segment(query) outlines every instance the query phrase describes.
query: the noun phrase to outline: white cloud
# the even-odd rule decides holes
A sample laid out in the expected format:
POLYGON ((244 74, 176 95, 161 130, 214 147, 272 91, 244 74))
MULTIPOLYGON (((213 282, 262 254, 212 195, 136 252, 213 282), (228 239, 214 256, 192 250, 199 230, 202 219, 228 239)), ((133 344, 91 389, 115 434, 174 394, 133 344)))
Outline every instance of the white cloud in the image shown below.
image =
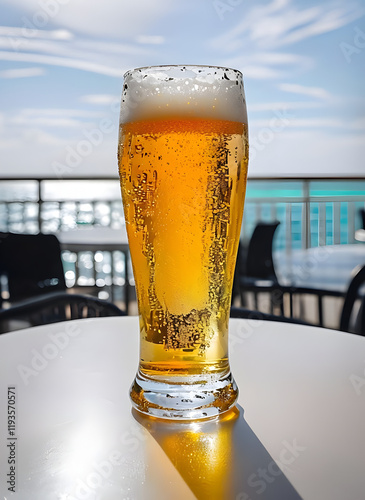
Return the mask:
POLYGON ((250 51, 246 51, 249 53, 242 54, 232 57, 228 59, 229 64, 235 64, 236 66, 240 66, 248 64, 260 64, 270 66, 285 66, 300 65, 309 67, 311 64, 311 58, 292 53, 286 53, 269 51, 261 52, 254 51, 254 53, 250 53, 250 51))
POLYGON ((303 64, 310 64, 310 58, 293 53, 288 53, 268 51, 266 52, 259 52, 255 54, 252 58, 256 61, 264 64, 273 65, 278 65, 303 64))
POLYGON ((39 108, 25 108, 17 112, 7 114, 3 114, 3 121, 6 127, 10 129, 10 127, 15 128, 17 133, 24 134, 29 130, 35 129, 46 132, 49 128, 62 128, 67 130, 74 129, 78 130, 85 129, 96 126, 98 120, 105 115, 103 113, 77 109, 39 108))
MULTIPOLYGON (((32 128, 25 131, 16 137, 5 137, 0 140, 1 155, 7 159, 5 172, 0 173, 13 177, 29 177, 30 173, 32 177, 56 177, 57 173, 54 168, 54 163, 58 162, 63 165, 67 165, 66 158, 69 148, 73 149, 77 148, 78 140, 85 139, 82 135, 66 140, 37 128, 32 128), (27 161, 24 161, 24 151, 26 151, 27 161)), ((88 178, 99 175, 114 175, 117 179, 118 173, 115 153, 117 141, 117 126, 115 133, 106 136, 100 145, 94 147, 90 155, 82 159, 81 163, 65 173, 65 177, 84 177, 88 178)), ((0 165, 4 165, 3 158, 0 165)))
MULTIPOLYGON (((268 67, 256 65, 244 65, 243 70, 244 78, 256 79, 261 80, 274 79, 280 77, 281 73, 274 69, 268 67)), ((229 64, 228 62, 228 66, 236 67, 236 65, 229 64)))
POLYGON ((45 75, 46 73, 45 69, 43 68, 34 67, 32 68, 20 68, 4 70, 0 71, 0 78, 8 79, 19 78, 25 78, 45 75))
POLYGON ((310 58, 296 54, 265 51, 256 52, 255 50, 248 50, 245 54, 229 58, 225 58, 224 65, 236 68, 242 68, 245 76, 254 79, 277 79, 281 77, 287 76, 289 70, 290 70, 294 67, 299 67, 302 69, 309 69, 313 64, 310 58))
POLYGON ((21 53, 6 51, 0 51, 0 60, 41 64, 66 67, 72 68, 84 71, 92 72, 113 77, 121 78, 128 68, 126 67, 121 69, 97 63, 69 58, 67 58, 35 54, 21 53))
POLYGON ((278 177, 282 176, 311 177, 326 176, 333 177, 346 175, 364 177, 363 159, 365 155, 365 135, 340 134, 335 137, 325 131, 316 131, 316 141, 313 140, 313 132, 309 130, 304 131, 286 130, 275 136, 271 143, 256 151, 256 155, 249 164, 249 176, 267 176, 278 177))
POLYGON ((288 29, 287 35, 276 41, 276 46, 291 45, 307 38, 323 34, 340 28, 352 22, 362 16, 365 12, 364 8, 352 8, 351 3, 341 8, 335 5, 327 11, 324 6, 319 15, 309 24, 291 32, 288 29))
POLYGON ((305 10, 301 10, 290 8, 273 16, 271 15, 261 17, 251 28, 251 39, 257 41, 259 44, 266 45, 268 41, 274 42, 283 37, 283 35, 290 31, 294 30, 300 26, 315 20, 321 13, 320 7, 314 7, 305 10))
POLYGON ((32 119, 24 117, 17 117, 11 120, 11 122, 16 125, 28 126, 45 127, 47 128, 52 127, 76 128, 78 129, 87 125, 82 121, 69 118, 48 118, 44 117, 32 118, 32 119))
POLYGON ((21 110, 21 114, 28 117, 42 116, 55 117, 84 117, 88 118, 93 117, 97 117, 102 116, 98 112, 80 109, 76 109, 72 108, 69 109, 65 108, 25 108, 21 110))
POLYGON ((289 69, 295 67, 305 70, 313 66, 313 58, 316 54, 310 57, 305 57, 295 54, 279 53, 278 48, 291 45, 308 38, 335 30, 350 23, 364 14, 365 10, 358 2, 339 3, 335 0, 330 0, 314 7, 304 8, 292 0, 275 0, 265 5, 259 4, 247 10, 243 18, 230 30, 216 37, 210 41, 210 47, 224 54, 238 54, 233 57, 229 57, 229 64, 242 68, 247 73, 245 68, 248 66, 253 78, 262 79, 265 73, 264 66, 268 68, 268 78, 275 78, 286 75, 281 67, 276 75, 271 69, 285 65, 289 69), (257 66, 261 68, 251 72, 251 66, 257 66))
POLYGON ((159 45, 165 43, 165 38, 162 36, 145 35, 141 35, 136 38, 137 43, 144 44, 159 45))
POLYGON ((15 176, 24 169, 22 175, 27 175, 25 170, 30 168, 30 165, 34 163, 32 170, 33 173, 33 168, 42 168, 43 147, 48 146, 52 147, 57 146, 63 146, 68 143, 56 135, 34 127, 26 129, 19 130, 17 135, 8 136, 3 135, 0 141, 0 149, 6 149, 12 151, 8 158, 7 164, 7 171, 15 176), (22 154, 24 154, 25 149, 27 152, 27 167, 23 167, 24 161, 19 160, 22 154))
POLYGON ((120 99, 120 96, 113 95, 109 94, 93 94, 91 95, 87 95, 81 96, 80 101, 83 102, 90 104, 101 105, 106 105, 111 104, 115 101, 120 99))
POLYGON ((259 5, 248 11, 243 20, 227 33, 214 39, 212 43, 215 47, 222 46, 229 50, 244 47, 248 40, 254 41, 257 46, 273 49, 280 46, 289 45, 309 37, 335 30, 362 16, 365 11, 358 2, 354 3, 339 4, 335 1, 330 1, 315 7, 301 8, 291 0, 280 2, 274 1, 266 5, 259 5))
POLYGON ((257 30, 261 31, 262 22, 270 34, 272 29, 275 29, 270 22, 267 22, 273 14, 279 11, 281 12, 290 5, 291 0, 274 0, 265 5, 257 5, 246 12, 244 17, 232 28, 228 32, 213 39, 212 42, 213 47, 224 49, 229 52, 243 46, 246 40, 252 37, 247 35, 253 32, 253 30, 257 30))
POLYGON ((62 29, 54 30, 41 30, 33 28, 20 27, 0 26, 0 35, 19 38, 19 37, 38 38, 60 40, 69 40, 73 38, 73 35, 70 31, 62 29))
MULTIPOLYGON (((148 53, 148 50, 132 43, 119 43, 102 40, 76 37, 66 30, 46 31, 35 30, 36 36, 32 32, 17 28, 12 28, 9 30, 1 29, 5 27, 0 27, 0 49, 10 49, 16 51, 26 51, 50 53, 54 55, 73 55, 73 57, 83 57, 87 58, 93 55, 95 57, 99 56, 105 57, 111 54, 127 54, 139 55, 148 53), (15 37, 10 34, 14 31, 20 35, 15 37), (58 36, 62 33, 66 33, 70 36, 58 36)), ((160 37, 151 37, 154 38, 162 38, 160 37)), ((135 43, 143 43, 138 41, 135 43)))
POLYGON ((324 103, 311 101, 274 101, 276 102, 258 103, 248 104, 250 114, 252 112, 257 112, 283 110, 308 109, 322 107, 324 103))
POLYGON ((44 53, 56 56, 61 56, 81 60, 103 64, 107 63, 113 65, 119 61, 119 55, 125 54, 132 55, 146 54, 146 50, 129 44, 103 43, 104 42, 97 43, 91 40, 81 40, 77 39, 71 42, 64 42, 23 38, 13 39, 9 37, 0 37, 0 49, 13 51, 17 53, 23 52, 44 53))
MULTIPOLYGON (((321 118, 317 117, 307 118, 298 118, 293 114, 286 112, 285 116, 286 118, 285 124, 283 124, 283 130, 290 131, 298 129, 320 129, 329 131, 331 129, 343 130, 343 121, 339 118, 321 118)), ((260 134, 262 130, 272 129, 271 122, 273 117, 268 118, 258 119, 253 119, 249 121, 250 129, 253 137, 260 134)), ((365 131, 365 118, 359 118, 361 119, 354 120, 346 125, 346 132, 361 132, 365 131)), ((288 112, 291 108, 287 106, 285 108, 281 108, 281 110, 286 109, 288 112)), ((273 134, 277 134, 279 132, 273 132, 273 134)))
POLYGON ((49 40, 45 40, 36 38, 35 39, 26 37, 13 39, 12 37, 0 37, 0 49, 6 50, 10 49, 14 51, 22 51, 43 52, 50 53, 56 55, 60 54, 65 56, 65 52, 69 52, 73 48, 69 44, 65 44, 49 40))
MULTIPOLYGON (((288 129, 305 128, 313 129, 318 128, 331 128, 340 129, 343 127, 343 123, 340 119, 326 118, 297 118, 289 116, 287 124, 284 126, 288 129)), ((257 129, 270 128, 270 120, 266 119, 260 120, 251 120, 250 125, 251 129, 257 129)))
POLYGON ((58 39, 46 36, 33 37, 31 30, 29 33, 24 30, 23 36, 13 38, 4 30, 6 36, 2 36, 0 31, 0 60, 19 62, 26 62, 68 67, 120 78, 127 69, 132 66, 137 57, 149 57, 152 50, 149 45, 145 46, 137 43, 122 43, 91 39, 84 39, 76 36, 71 39, 58 39), (130 65, 127 61, 133 61, 130 65))
POLYGON ((103 40, 94 40, 90 38, 85 39, 83 38, 77 38, 74 44, 74 48, 78 49, 82 49, 89 53, 96 53, 101 54, 104 58, 111 54, 121 54, 134 56, 150 54, 151 53, 150 49, 133 44, 128 41, 128 43, 114 42, 107 41, 103 40))
MULTIPOLYGON (((106 3, 99 0, 73 0, 66 2, 54 2, 57 6, 52 14, 48 15, 49 23, 59 26, 72 32, 82 33, 93 37, 120 38, 134 38, 140 35, 148 35, 153 23, 167 17, 176 7, 175 3, 168 0, 140 0, 136 1, 110 0, 106 3)), ((35 0, 12 0, 12 7, 18 7, 29 24, 34 24, 37 28, 37 13, 44 13, 45 9, 41 6, 48 3, 35 0)))
POLYGON ((330 93, 324 89, 319 87, 313 87, 305 86, 298 84, 281 83, 283 84, 279 84, 279 89, 285 92, 303 95, 325 100, 331 97, 330 93))

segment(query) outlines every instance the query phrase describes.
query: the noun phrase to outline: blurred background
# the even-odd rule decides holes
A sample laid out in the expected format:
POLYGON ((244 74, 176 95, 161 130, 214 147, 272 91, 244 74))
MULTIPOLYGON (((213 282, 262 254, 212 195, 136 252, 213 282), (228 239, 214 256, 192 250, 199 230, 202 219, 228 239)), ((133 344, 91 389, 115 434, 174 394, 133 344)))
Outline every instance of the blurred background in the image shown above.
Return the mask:
MULTIPOLYGON (((310 0, 187 0, 182 2, 138 0, 132 2, 124 0, 2 0, 0 28, 0 231, 16 233, 55 233, 60 240, 67 288, 78 288, 136 311, 133 295, 133 278, 128 256, 116 161, 120 97, 123 72, 134 67, 163 64, 203 64, 235 67, 244 73, 249 122, 250 140, 249 178, 241 243, 247 249, 257 223, 279 223, 273 239, 272 256, 275 267, 275 279, 291 287, 309 287, 316 276, 318 288, 335 291, 342 299, 355 266, 365 264, 362 210, 365 205, 365 100, 364 95, 365 57, 365 0, 325 0, 321 3, 310 0)), ((327 313, 327 324, 335 328, 338 323, 338 302, 327 313)), ((302 318, 314 313, 300 302, 297 311, 302 318)), ((7 281, 3 276, 1 283, 3 300, 8 297, 7 281)), ((248 295, 240 301, 265 310, 265 305, 252 303, 248 295)))

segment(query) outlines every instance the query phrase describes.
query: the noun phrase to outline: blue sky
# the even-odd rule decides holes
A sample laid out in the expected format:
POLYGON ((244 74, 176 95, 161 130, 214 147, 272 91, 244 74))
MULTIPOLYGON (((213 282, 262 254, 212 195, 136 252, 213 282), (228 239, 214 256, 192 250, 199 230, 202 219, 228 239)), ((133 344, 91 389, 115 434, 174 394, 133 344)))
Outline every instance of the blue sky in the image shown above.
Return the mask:
POLYGON ((101 175, 117 175, 116 154, 119 103, 123 72, 134 67, 159 64, 208 64, 234 67, 244 72, 251 146, 250 176, 365 176, 365 138, 365 0, 325 0, 321 2, 309 0, 133 0, 1 0, 0 27, 0 174, 11 176, 59 177, 101 175))

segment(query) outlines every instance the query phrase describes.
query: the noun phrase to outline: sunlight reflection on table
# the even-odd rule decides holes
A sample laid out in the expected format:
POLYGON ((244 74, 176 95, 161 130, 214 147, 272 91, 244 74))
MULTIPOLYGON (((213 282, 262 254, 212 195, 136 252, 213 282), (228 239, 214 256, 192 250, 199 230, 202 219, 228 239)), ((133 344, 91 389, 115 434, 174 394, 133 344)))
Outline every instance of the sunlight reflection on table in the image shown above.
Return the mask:
POLYGON ((266 470, 275 462, 243 418, 243 410, 237 406, 216 419, 189 422, 185 421, 171 421, 150 417, 133 410, 133 416, 151 435, 161 447, 196 497, 203 500, 225 499, 250 500, 261 498, 276 500, 282 498, 293 500, 301 498, 275 463, 276 473, 268 481, 260 480, 260 471, 266 470))

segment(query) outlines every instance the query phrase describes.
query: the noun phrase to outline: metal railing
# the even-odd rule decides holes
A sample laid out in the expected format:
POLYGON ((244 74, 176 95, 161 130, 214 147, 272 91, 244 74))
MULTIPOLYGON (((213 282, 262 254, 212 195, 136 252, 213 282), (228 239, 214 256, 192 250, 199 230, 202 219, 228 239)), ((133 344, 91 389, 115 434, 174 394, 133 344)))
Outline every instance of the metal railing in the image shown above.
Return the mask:
POLYGON ((261 182, 270 183, 279 189, 286 183, 296 183, 299 187, 294 197, 289 190, 289 195, 269 196, 250 196, 250 182, 248 182, 247 195, 242 227, 242 239, 249 238, 257 222, 279 220, 280 224, 276 241, 276 248, 289 250, 293 248, 309 248, 318 246, 355 243, 355 231, 361 227, 360 209, 365 207, 365 178, 349 179, 315 179, 253 179, 257 185, 261 182), (316 189, 316 184, 323 184, 328 181, 334 189, 331 194, 323 190, 316 189), (351 182, 356 189, 340 189, 342 185, 351 182))
MULTIPOLYGON (((362 226, 358 210, 365 207, 365 178, 341 179, 314 179, 310 178, 290 179, 249 178, 242 228, 242 238, 248 238, 257 222, 261 220, 278 220, 282 223, 278 233, 278 245, 282 248, 293 247, 308 248, 321 245, 332 244, 355 243, 354 232, 362 226), (331 183, 340 194, 320 194, 318 190, 313 192, 313 186, 327 181, 331 183), (258 197, 251 189, 252 183, 256 187, 261 184, 271 185, 267 195, 263 189, 258 197), (352 182, 356 188, 352 194, 349 189, 345 195, 336 189, 347 183, 352 182), (291 188, 295 184, 294 196, 291 188)), ((115 178, 100 177, 91 179, 77 178, 59 181, 52 178, 39 179, 29 178, 2 178, 0 192, 0 230, 22 232, 54 232, 72 229, 82 226, 93 226, 119 228, 125 223, 119 190, 119 181, 115 178), (106 182, 115 187, 113 197, 99 197, 95 192, 89 200, 82 191, 82 199, 76 200, 65 197, 65 186, 81 181, 88 184, 106 182), (47 195, 47 184, 63 183, 63 192, 60 199, 47 195), (16 191, 15 184, 22 184, 23 196, 13 199, 5 199, 6 186, 12 183, 12 193, 16 191), (26 198, 24 184, 27 182, 32 184, 26 198)))
MULTIPOLYGON (((287 250, 325 245, 355 243, 355 230, 361 227, 359 209, 365 207, 365 178, 322 179, 303 178, 299 179, 287 178, 274 179, 264 178, 249 178, 242 229, 242 239, 248 239, 258 221, 280 220, 280 224, 275 241, 275 248, 287 250)), ((3 178, 0 183, 0 231, 35 233, 39 232, 54 233, 87 226, 120 229, 125 224, 120 193, 119 182, 117 178, 100 177, 91 179, 77 178, 62 180, 51 178, 38 179, 30 178, 3 178), (100 187, 104 187, 104 193, 100 193, 100 187)), ((64 253, 65 272, 69 271, 68 286, 94 286, 102 288, 114 284, 121 284, 125 278, 128 263, 114 252, 108 253, 96 245, 91 252, 72 252, 64 253)), ((133 276, 128 284, 133 285, 133 276)))

